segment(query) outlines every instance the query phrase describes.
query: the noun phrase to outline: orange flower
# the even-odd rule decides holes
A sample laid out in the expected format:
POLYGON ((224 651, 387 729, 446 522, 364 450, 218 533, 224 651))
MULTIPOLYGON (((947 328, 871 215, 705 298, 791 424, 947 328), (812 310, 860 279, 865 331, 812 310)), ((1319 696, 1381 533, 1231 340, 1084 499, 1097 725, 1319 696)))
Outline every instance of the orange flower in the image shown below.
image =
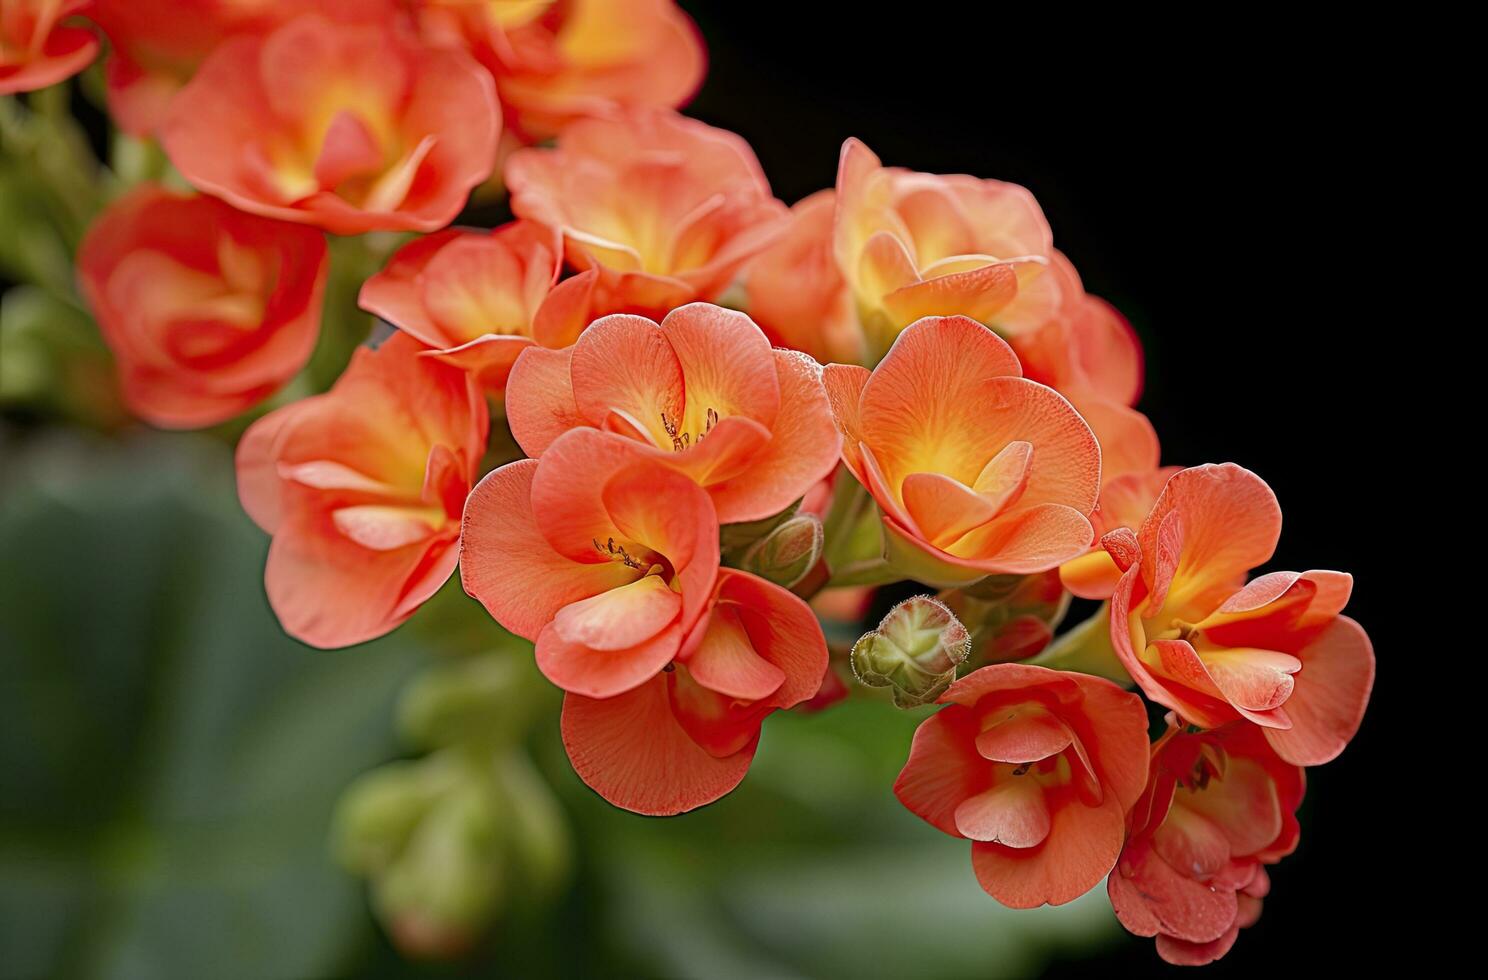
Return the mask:
POLYGON ((99 43, 94 33, 85 27, 58 24, 63 20, 76 14, 88 12, 91 0, 0 0, 0 95, 31 91, 57 83, 77 73, 90 64, 98 53, 99 43))
POLYGON ((359 349, 331 391, 281 408, 259 420, 244 434, 237 451, 238 490, 245 510, 273 538, 264 577, 269 600, 286 632, 308 644, 322 648, 346 646, 379 636, 401 624, 448 579, 456 564, 461 512, 485 448, 489 417, 483 397, 462 371, 418 355, 419 347, 411 338, 396 334, 377 349, 359 349))
POLYGON ((505 3, 480 3, 469 0, 417 0, 419 23, 427 38, 466 47, 493 75, 510 124, 531 142, 549 138, 578 118, 602 115, 620 106, 678 107, 688 101, 701 83, 707 62, 701 38, 691 20, 669 0, 523 0, 505 3))
POLYGON ((556 232, 519 220, 487 233, 450 229, 412 241, 396 253, 383 270, 366 280, 358 297, 361 306, 434 349, 434 356, 472 372, 485 391, 500 396, 519 353, 535 344, 558 350, 573 343, 586 323, 589 272, 558 283, 562 265, 562 243, 556 232))
POLYGON ((1127 671, 1150 699, 1170 708, 1188 723, 1212 729, 1243 718, 1260 726, 1277 754, 1294 765, 1320 765, 1339 754, 1360 725, 1373 681, 1375 659, 1367 634, 1352 619, 1340 615, 1352 589, 1352 577, 1336 571, 1274 572, 1245 583, 1247 571, 1271 559, 1279 536, 1281 513, 1271 489, 1256 475, 1231 463, 1185 469, 1170 478, 1136 536, 1129 530, 1112 531, 1102 541, 1124 571, 1111 599, 1112 643, 1127 671))
POLYGON ((508 385, 508 419, 514 436, 528 456, 543 456, 564 432, 579 426, 625 435, 642 455, 682 472, 708 491, 721 523, 749 521, 771 517, 805 495, 834 469, 841 445, 818 366, 799 353, 772 349, 760 329, 744 314, 697 302, 669 312, 660 325, 643 317, 617 313, 590 324, 573 347, 559 352, 530 346, 517 361, 508 385))
POLYGON ((1182 468, 1171 466, 1140 472, 1125 473, 1105 482, 1100 492, 1096 509, 1089 515, 1094 531, 1091 548, 1085 554, 1061 564, 1059 576, 1063 586, 1076 596, 1092 599, 1109 599, 1121 577, 1122 570, 1111 556, 1099 543, 1106 534, 1119 528, 1138 528, 1151 510, 1167 481, 1182 468))
POLYGON ((1270 881, 1263 866, 1275 863, 1296 849, 1301 831, 1294 815, 1305 791, 1305 771, 1280 759, 1255 726, 1239 722, 1211 732, 1188 734, 1174 725, 1153 747, 1149 785, 1133 810, 1129 839, 1107 883, 1110 900, 1122 925, 1139 936, 1157 936, 1157 950, 1164 960, 1175 965, 1204 965, 1222 957, 1232 946, 1240 929, 1256 922, 1270 881))
POLYGON ((629 440, 583 428, 557 440, 541 460, 523 460, 500 467, 480 482, 465 509, 462 572, 464 586, 505 628, 536 642, 537 664, 552 682, 570 692, 608 698, 637 686, 675 659, 683 640, 704 611, 716 578, 719 558, 717 521, 706 493, 684 477, 656 462, 629 440))
POLYGON ((491 173, 501 118, 490 76, 463 52, 418 46, 388 25, 338 25, 318 16, 304 16, 263 37, 237 36, 219 46, 172 101, 160 137, 173 162, 192 184, 246 211, 314 225, 342 235, 380 229, 430 231, 445 225, 459 213, 469 191, 491 173))
POLYGON ((833 247, 835 192, 827 190, 812 195, 795 204, 786 233, 748 265, 745 276, 748 311, 775 344, 806 352, 820 362, 861 363, 867 354, 852 292, 838 268, 833 247))
POLYGON ((565 744, 579 776, 614 804, 648 814, 673 814, 710 802, 734 787, 748 768, 764 715, 810 698, 820 685, 828 654, 818 625, 805 604, 784 590, 748 574, 719 568, 718 525, 708 493, 631 440, 585 427, 561 435, 538 460, 522 460, 494 470, 474 491, 465 510, 461 568, 464 586, 504 627, 535 641, 538 667, 566 692, 563 726, 565 744))
POLYGON ((979 669, 954 683, 939 699, 946 705, 917 728, 908 760, 893 789, 905 807, 947 834, 972 840, 972 866, 983 889, 1006 906, 1021 908, 1062 904, 1083 895, 1110 871, 1122 849, 1127 810, 1139 799, 1146 781, 1148 752, 1146 711, 1140 699, 1102 678, 1022 664, 998 664, 979 669))
MULTIPOLYGON (((227 37, 242 34, 265 34, 305 11, 305 4, 289 0, 154 0, 96 0, 92 16, 109 37, 111 48, 104 67, 110 117, 120 128, 134 135, 149 135, 165 118, 170 99, 190 79, 206 56, 227 37)), ((337 21, 374 23, 390 19, 394 13, 393 0, 319 0, 314 11, 337 21)))
POLYGON ((696 299, 716 299, 732 282, 740 267, 785 228, 786 208, 770 194, 769 185, 750 147, 738 136, 664 110, 629 109, 606 118, 581 120, 565 128, 555 147, 518 149, 507 162, 506 177, 515 214, 563 232, 569 261, 581 270, 599 269, 591 310, 594 314, 626 311, 659 318, 670 310, 696 299))
POLYGON ((968 317, 927 317, 904 330, 876 370, 834 364, 825 368, 824 379, 843 438, 843 460, 881 508, 887 555, 894 568, 917 580, 940 587, 966 584, 993 573, 1024 574, 1048 570, 1086 550, 1092 538, 1088 515, 1095 503, 1100 480, 1100 451, 1090 429, 1070 404, 1054 390, 1022 378, 1020 364, 1009 346, 988 329, 968 317))
POLYGON ((1060 301, 1053 317, 1038 327, 1009 336, 1029 378, 1053 387, 1071 401, 1094 431, 1102 449, 1103 478, 1108 481, 1128 473, 1146 473, 1158 468, 1159 441, 1150 421, 1133 407, 1142 392, 1144 366, 1141 345, 1127 320, 1109 304, 1085 292, 1071 263, 1057 250, 1051 254, 1048 275, 1058 282, 1060 301))
POLYGON ((1009 337, 1029 376, 1060 390, 1084 388, 1121 405, 1134 405, 1140 397, 1144 381, 1144 358, 1141 344, 1129 322, 1109 303, 1085 292, 1078 274, 1068 259, 1057 250, 1050 253, 1049 274, 1056 281, 1060 302, 1047 321, 1009 337))
POLYGON ((145 185, 111 205, 91 227, 77 255, 80 284, 117 359, 123 396, 131 410, 153 424, 174 429, 207 426, 238 415, 273 392, 305 365, 317 340, 328 261, 324 237, 314 230, 248 215, 208 197, 176 195, 156 185, 145 185))
POLYGON ((709 609, 693 629, 672 667, 625 694, 601 700, 570 693, 565 698, 561 724, 564 743, 576 773, 608 802, 647 815, 672 815, 711 803, 740 783, 756 753, 762 722, 771 712, 807 702, 821 689, 828 666, 828 653, 820 627, 806 604, 785 589, 742 571, 721 569, 709 609))
POLYGON ((887 348, 900 329, 925 316, 967 315, 1007 336, 1034 329, 1052 317, 1062 300, 1060 279, 1047 273, 1053 248, 1051 232, 1033 195, 1018 185, 960 175, 934 175, 883 167, 877 157, 857 139, 850 139, 843 145, 837 179, 834 245, 839 267, 853 290, 866 332, 879 351, 887 348))

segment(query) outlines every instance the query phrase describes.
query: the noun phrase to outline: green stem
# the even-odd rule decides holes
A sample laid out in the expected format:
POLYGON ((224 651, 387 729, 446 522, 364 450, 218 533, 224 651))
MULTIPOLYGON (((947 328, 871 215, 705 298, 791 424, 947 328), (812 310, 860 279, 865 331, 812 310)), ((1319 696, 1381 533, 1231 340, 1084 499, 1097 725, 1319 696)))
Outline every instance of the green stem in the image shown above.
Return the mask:
POLYGON ((1109 603, 1104 603, 1091 617, 1055 639, 1053 643, 1028 663, 1053 669, 1075 671, 1107 678, 1125 686, 1132 686, 1132 681, 1120 661, 1111 643, 1109 623, 1109 603))

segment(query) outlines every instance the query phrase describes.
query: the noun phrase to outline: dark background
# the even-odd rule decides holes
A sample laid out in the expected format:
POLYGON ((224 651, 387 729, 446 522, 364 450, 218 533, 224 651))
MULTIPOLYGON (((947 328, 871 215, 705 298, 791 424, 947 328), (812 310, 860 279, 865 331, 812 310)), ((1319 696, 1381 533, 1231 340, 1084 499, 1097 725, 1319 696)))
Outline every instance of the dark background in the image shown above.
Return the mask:
MULTIPOLYGON (((688 113, 746 136, 780 196, 789 203, 833 182, 840 142, 857 135, 890 166, 1000 178, 1030 187, 1089 290, 1112 301, 1132 320, 1147 349, 1147 389, 1141 402, 1161 437, 1165 464, 1235 461, 1261 474, 1279 495, 1286 521, 1272 569, 1338 568, 1357 576, 1349 612, 1370 631, 1379 660, 1375 692, 1362 729, 1339 760, 1309 772, 1299 851, 1271 870, 1273 887, 1262 918, 1206 976, 1240 976, 1273 969, 1378 967, 1381 938, 1405 939, 1419 885, 1406 880, 1414 862, 1389 843, 1404 768, 1391 757, 1407 693, 1392 606, 1403 576, 1397 540, 1382 531, 1407 482, 1387 434, 1409 428, 1383 380, 1407 367, 1399 350, 1378 341, 1408 287, 1380 259, 1402 243, 1387 229, 1405 214, 1390 153, 1402 137, 1387 92, 1399 79, 1351 52, 1329 27, 1287 23, 1095 25, 1065 5, 1039 23, 1007 18, 999 4, 902 4, 684 3, 708 39, 709 79, 688 113)), ((1099 970, 1179 973, 1158 961, 1150 940, 1134 940, 1090 963, 1062 961, 1051 972, 1061 977, 1099 970)))

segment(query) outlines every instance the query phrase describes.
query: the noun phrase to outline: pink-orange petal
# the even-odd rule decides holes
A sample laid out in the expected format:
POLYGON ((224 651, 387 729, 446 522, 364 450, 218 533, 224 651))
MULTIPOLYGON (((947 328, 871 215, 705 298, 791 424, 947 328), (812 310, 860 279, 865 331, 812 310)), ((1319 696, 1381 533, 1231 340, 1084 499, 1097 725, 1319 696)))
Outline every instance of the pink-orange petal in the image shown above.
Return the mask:
POLYGON ((1232 463, 1203 465, 1182 470, 1170 478, 1140 530, 1143 576, 1150 584, 1156 580, 1157 536, 1164 519, 1175 510, 1180 515, 1183 547, 1172 587, 1178 601, 1195 601, 1218 592, 1230 593, 1233 583, 1251 569, 1271 559, 1279 536, 1282 516, 1273 492, 1257 475, 1232 463))
POLYGON ((464 591, 482 603, 495 619, 512 632, 533 641, 564 605, 628 583, 638 573, 617 562, 579 563, 558 554, 540 534, 530 503, 532 480, 538 465, 537 460, 523 460, 502 466, 485 477, 470 494, 465 506, 460 545, 460 566, 464 591))
POLYGON ((1036 703, 1025 703, 983 719, 984 728, 977 736, 975 744, 980 755, 990 761, 1017 764, 1037 762, 1062 752, 1072 744, 1073 736, 1069 729, 1057 716, 1036 703))
POLYGON ((623 649, 596 649, 563 639, 555 621, 543 629, 536 639, 535 652, 537 666, 552 683, 570 693, 593 698, 610 698, 633 689, 658 675, 675 656, 680 645, 682 634, 679 624, 675 621, 632 647, 623 649))
POLYGON ((962 802, 990 786, 990 765, 974 751, 975 718, 967 708, 953 705, 944 708, 923 721, 915 731, 908 759, 894 785, 895 795, 906 808, 950 836, 964 836, 957 825, 955 813, 962 802))
POLYGON ((670 816, 708 804, 732 790, 744 778, 755 751, 752 743, 736 754, 721 758, 713 756, 689 737, 673 715, 664 677, 657 677, 625 693, 601 701, 571 694, 565 698, 561 724, 563 742, 574 769, 581 779, 611 804, 645 815, 670 816))
POLYGON ((1124 838, 1124 817, 1121 800, 1109 793, 1099 806, 1089 807, 1072 800, 1053 810, 1050 831, 1041 845, 1030 849, 1017 849, 980 841, 973 844, 972 864, 979 883, 988 894, 1010 908, 1032 908, 1045 904, 1060 905, 1079 897, 1100 882, 1117 862, 1124 838))
POLYGON ((721 523, 744 522, 770 517, 804 496, 808 490, 831 473, 840 457, 842 444, 822 380, 823 370, 803 354, 782 350, 772 351, 780 392, 780 407, 770 431, 770 440, 752 454, 747 471, 709 489, 721 523))
POLYGON ((589 424, 579 412, 572 387, 570 368, 573 349, 551 350, 530 345, 522 350, 513 365, 506 384, 506 403, 507 421, 518 444, 529 457, 538 458, 560 436, 571 429, 589 424))
POLYGON ((781 397, 775 362, 767 337, 746 314, 705 303, 692 303, 669 312, 659 326, 679 362, 686 389, 683 428, 687 431, 700 431, 709 408, 721 416, 744 416, 771 428, 780 409, 781 397))
POLYGON ((956 826, 962 835, 974 841, 995 842, 1010 848, 1023 849, 1035 847, 1046 840, 1052 828, 1052 818, 1044 793, 1037 780, 1023 776, 1009 776, 982 792, 963 801, 955 810, 956 826))
POLYGON ((566 605, 554 616, 553 625, 558 637, 567 643, 605 651, 623 650, 637 645, 658 634, 678 616, 682 600, 658 575, 646 575, 632 582, 566 605))
POLYGON ((1364 629, 1350 617, 1339 616, 1297 654, 1303 665, 1284 708, 1292 723, 1288 731, 1268 729, 1265 736, 1283 760, 1299 766, 1321 765, 1337 757, 1358 730, 1373 686, 1375 663, 1372 645, 1364 629))
POLYGON ((593 322, 574 345, 570 367, 573 394, 578 411, 591 425, 600 426, 612 410, 623 411, 660 445, 670 445, 667 424, 680 429, 685 407, 685 387, 681 363, 660 326, 644 317, 616 313, 593 322))
POLYGON ((862 391, 872 373, 858 365, 830 364, 823 369, 822 378, 823 386, 827 394, 833 417, 842 438, 842 455, 849 468, 856 475, 861 473, 861 463, 858 456, 858 446, 862 439, 860 412, 860 402, 862 391))
POLYGON ((716 605, 710 614, 704 635, 686 659, 686 665, 693 679, 706 688, 723 695, 744 701, 757 701, 768 697, 780 688, 786 676, 780 668, 762 657, 755 651, 737 610, 731 602, 716 605))

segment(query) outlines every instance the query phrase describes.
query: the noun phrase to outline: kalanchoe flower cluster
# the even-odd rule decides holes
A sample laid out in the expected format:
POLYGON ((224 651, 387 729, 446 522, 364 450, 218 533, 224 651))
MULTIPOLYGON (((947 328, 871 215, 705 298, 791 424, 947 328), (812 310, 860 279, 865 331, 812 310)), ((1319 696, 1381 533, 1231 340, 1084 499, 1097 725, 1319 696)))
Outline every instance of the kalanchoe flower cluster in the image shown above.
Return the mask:
MULTIPOLYGON (((129 189, 96 219, 77 257, 80 285, 116 358, 125 403, 160 427, 214 426, 274 400, 238 440, 237 477, 243 508, 271 537, 265 591, 286 632, 315 647, 351 646, 399 627, 454 575, 504 629, 531 642, 533 670, 562 692, 561 737, 576 773, 607 801, 638 813, 672 816, 717 800, 742 782, 774 711, 825 708, 850 694, 933 710, 919 727, 894 790, 903 805, 946 834, 971 841, 972 872, 991 897, 1016 908, 1068 902, 1105 880, 1119 920, 1175 964, 1215 960, 1258 915, 1270 866, 1296 847, 1304 770, 1338 756, 1360 726, 1374 674, 1366 633, 1343 613, 1352 579, 1335 571, 1249 573, 1271 559, 1281 529, 1278 502, 1260 477, 1233 464, 1161 468, 1157 433, 1134 406, 1145 384, 1141 346, 1122 315, 1086 291, 1029 190, 999 181, 888 168, 857 139, 843 145, 834 186, 786 208, 744 139, 674 112, 701 83, 705 55, 693 25, 669 0, 224 2, 5 0, 0 21, 0 92, 28 91, 82 70, 109 39, 104 86, 118 128, 158 144, 175 171, 129 189), (452 227, 475 193, 490 205, 505 188, 513 220, 493 228, 452 227), (924 590, 865 631, 874 587, 907 582, 924 590), (1059 634, 1071 595, 1103 601, 1093 618, 1059 634), (1169 710, 1169 732, 1149 745, 1146 700, 1169 710)), ((407 948, 467 946, 488 913, 510 836, 496 830, 508 781, 441 736, 430 759, 362 784, 344 811, 346 863, 375 879, 378 902, 407 948), (465 855, 455 897, 430 869, 447 853, 465 855)))

